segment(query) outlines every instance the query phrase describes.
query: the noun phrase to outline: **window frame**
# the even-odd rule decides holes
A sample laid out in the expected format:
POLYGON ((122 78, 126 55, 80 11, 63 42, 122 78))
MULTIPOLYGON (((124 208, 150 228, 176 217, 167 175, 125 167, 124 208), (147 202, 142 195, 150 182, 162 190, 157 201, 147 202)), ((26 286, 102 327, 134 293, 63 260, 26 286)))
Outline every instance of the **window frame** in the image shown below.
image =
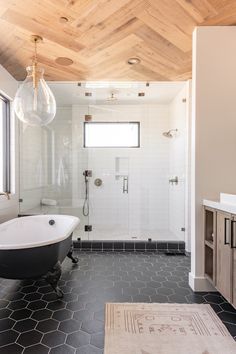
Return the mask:
POLYGON ((121 149, 126 148, 124 149, 132 148, 132 149, 136 148, 140 148, 140 121, 100 121, 86 122, 85 120, 83 127, 83 147, 86 148, 114 148, 121 149), (136 124, 138 128, 138 142, 137 146, 86 146, 86 125, 91 125, 94 124, 132 124, 136 124))
POLYGON ((10 107, 10 100, 4 95, 0 92, 0 100, 2 100, 4 104, 3 107, 3 139, 2 143, 3 153, 3 189, 1 192, 7 193, 11 193, 11 128, 10 107))

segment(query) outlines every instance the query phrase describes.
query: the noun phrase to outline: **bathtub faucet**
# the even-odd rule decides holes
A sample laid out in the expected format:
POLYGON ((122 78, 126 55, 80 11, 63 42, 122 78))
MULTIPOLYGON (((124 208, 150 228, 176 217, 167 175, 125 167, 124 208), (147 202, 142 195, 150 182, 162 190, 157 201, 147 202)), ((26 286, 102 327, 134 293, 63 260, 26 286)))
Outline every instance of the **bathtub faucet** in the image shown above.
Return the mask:
POLYGON ((3 195, 1 196, 6 196, 7 199, 10 200, 10 193, 6 192, 0 192, 0 196, 3 195))

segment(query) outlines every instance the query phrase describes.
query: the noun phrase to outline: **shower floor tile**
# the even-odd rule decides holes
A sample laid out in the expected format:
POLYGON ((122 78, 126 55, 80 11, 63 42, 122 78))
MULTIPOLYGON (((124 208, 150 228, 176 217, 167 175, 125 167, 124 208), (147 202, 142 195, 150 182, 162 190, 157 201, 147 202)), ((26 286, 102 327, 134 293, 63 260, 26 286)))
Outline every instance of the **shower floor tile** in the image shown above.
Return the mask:
POLYGON ((75 266, 67 258, 63 264, 63 273, 59 284, 64 293, 64 298, 59 300, 46 284, 40 280, 24 281, 0 279, 0 354, 31 353, 73 353, 102 354, 104 343, 104 306, 106 302, 146 302, 209 303, 227 327, 232 336, 236 338, 236 310, 218 293, 194 293, 188 285, 188 275, 190 267, 190 258, 182 255, 172 256, 150 252, 107 252, 76 252, 80 262, 75 266))

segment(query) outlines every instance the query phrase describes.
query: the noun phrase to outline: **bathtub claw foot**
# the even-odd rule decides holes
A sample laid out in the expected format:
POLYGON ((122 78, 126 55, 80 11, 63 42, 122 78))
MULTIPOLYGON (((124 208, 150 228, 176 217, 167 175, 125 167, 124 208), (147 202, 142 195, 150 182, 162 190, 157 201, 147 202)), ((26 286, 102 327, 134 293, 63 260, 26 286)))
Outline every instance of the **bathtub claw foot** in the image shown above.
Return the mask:
POLYGON ((72 260, 72 263, 76 264, 76 262, 77 264, 79 260, 78 257, 74 257, 73 254, 73 245, 67 255, 68 258, 72 260))
POLYGON ((57 295, 59 299, 63 298, 63 294, 64 295, 62 291, 58 286, 55 290, 56 294, 57 295))
POLYGON ((48 284, 51 285, 51 286, 57 295, 59 299, 63 297, 63 292, 59 289, 58 284, 59 279, 60 281, 61 273, 61 267, 60 262, 57 262, 53 268, 43 277, 48 284))
POLYGON ((71 260, 72 258, 72 263, 76 264, 76 262, 77 264, 79 260, 78 257, 72 257, 71 260))

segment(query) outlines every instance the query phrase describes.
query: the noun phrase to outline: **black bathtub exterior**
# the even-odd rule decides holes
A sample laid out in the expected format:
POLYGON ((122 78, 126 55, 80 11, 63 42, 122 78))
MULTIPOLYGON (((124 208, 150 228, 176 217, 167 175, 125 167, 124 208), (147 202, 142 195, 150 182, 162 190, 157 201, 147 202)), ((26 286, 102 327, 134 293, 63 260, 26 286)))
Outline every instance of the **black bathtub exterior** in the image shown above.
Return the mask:
POLYGON ((44 275, 54 267, 58 262, 61 264, 70 251, 72 243, 72 234, 64 240, 57 243, 52 244, 44 246, 21 249, 5 250, 0 250, 0 277, 4 278, 13 279, 23 279, 36 278, 40 277, 44 275))

